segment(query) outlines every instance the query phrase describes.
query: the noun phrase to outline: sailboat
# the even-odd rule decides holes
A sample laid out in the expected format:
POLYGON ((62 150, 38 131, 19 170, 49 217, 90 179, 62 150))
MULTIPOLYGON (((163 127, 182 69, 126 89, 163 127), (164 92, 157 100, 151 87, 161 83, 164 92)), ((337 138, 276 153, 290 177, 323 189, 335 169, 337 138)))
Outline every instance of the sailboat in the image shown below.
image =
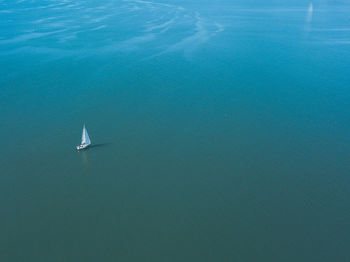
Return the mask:
POLYGON ((86 128, 84 124, 83 128, 81 141, 81 145, 77 146, 77 150, 82 150, 86 148, 91 144, 91 140, 90 139, 86 128))

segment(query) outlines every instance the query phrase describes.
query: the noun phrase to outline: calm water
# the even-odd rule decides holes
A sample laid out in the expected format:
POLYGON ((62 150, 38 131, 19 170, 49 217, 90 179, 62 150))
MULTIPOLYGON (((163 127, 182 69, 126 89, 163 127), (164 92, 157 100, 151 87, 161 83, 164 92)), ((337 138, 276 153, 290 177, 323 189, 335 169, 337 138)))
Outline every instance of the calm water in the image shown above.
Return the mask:
POLYGON ((0 207, 0 261, 46 261, 324 261, 350 261, 350 102, 350 3, 346 1, 256 1, 144 1, 26 0, 12 1, 0 0, 0 207), (94 146, 83 152, 75 152, 85 122, 94 146))

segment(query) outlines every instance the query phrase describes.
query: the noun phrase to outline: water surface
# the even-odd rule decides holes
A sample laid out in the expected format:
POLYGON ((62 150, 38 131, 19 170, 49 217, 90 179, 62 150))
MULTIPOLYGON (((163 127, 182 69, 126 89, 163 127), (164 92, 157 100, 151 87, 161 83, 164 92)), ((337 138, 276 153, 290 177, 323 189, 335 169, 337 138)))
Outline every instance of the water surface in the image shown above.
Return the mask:
POLYGON ((350 109, 349 105, 350 7, 347 1, 222 1, 107 1, 1 0, 0 5, 0 120, 0 165, 0 203, 3 211, 0 220, 0 261, 318 261, 348 261, 350 257, 347 245, 350 241, 350 192, 349 185, 350 109), (75 152, 85 122, 94 146, 83 152, 75 152))

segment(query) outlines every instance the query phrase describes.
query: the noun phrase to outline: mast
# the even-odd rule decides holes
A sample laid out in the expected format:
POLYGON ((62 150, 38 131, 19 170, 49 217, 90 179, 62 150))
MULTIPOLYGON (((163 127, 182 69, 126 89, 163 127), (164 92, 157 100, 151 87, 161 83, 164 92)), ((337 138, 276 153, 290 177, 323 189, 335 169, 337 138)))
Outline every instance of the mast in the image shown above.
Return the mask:
POLYGON ((88 144, 87 145, 91 144, 91 143, 87 130, 85 126, 85 123, 83 127, 82 138, 82 142, 80 143, 84 144, 88 144))
POLYGON ((85 144, 86 138, 85 132, 86 128, 85 129, 85 124, 84 124, 82 133, 81 144, 85 144))

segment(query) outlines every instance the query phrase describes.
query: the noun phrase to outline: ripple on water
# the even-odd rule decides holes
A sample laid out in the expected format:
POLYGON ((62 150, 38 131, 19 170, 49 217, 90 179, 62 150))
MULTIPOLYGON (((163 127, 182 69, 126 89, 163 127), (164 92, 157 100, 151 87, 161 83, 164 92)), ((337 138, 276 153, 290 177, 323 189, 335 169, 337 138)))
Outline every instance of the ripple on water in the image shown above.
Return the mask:
POLYGON ((103 2, 77 1, 27 1, 23 0, 10 4, 6 4, 2 11, 3 15, 16 22, 0 28, 3 37, 0 42, 0 55, 6 55, 14 53, 31 52, 56 55, 59 50, 68 55, 96 55, 108 52, 131 52, 137 50, 146 50, 148 55, 141 59, 146 59, 172 52, 182 52, 188 58, 192 53, 216 34, 223 31, 223 26, 216 22, 202 17, 200 13, 177 5, 137 0, 127 0, 120 2, 108 0, 103 2), (153 44, 144 45, 145 41, 153 44))

